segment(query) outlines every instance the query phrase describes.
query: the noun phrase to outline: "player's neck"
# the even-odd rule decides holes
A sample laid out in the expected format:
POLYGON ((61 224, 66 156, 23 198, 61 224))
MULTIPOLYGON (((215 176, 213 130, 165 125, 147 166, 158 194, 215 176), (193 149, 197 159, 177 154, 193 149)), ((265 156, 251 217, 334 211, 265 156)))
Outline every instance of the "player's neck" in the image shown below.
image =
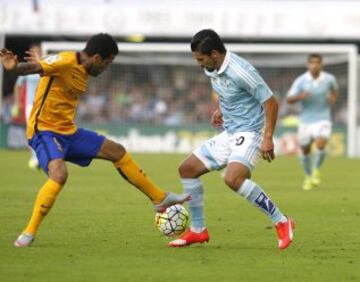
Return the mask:
POLYGON ((226 54, 225 52, 223 55, 222 53, 219 57, 219 59, 216 65, 216 70, 218 71, 221 67, 224 62, 226 54))
POLYGON ((321 72, 320 70, 320 72, 312 73, 310 71, 310 73, 312 77, 312 78, 316 79, 320 76, 321 72))
POLYGON ((91 75, 90 72, 91 65, 90 58, 86 53, 87 52, 81 51, 78 56, 79 57, 79 61, 80 65, 82 65, 87 73, 87 74, 91 75))
POLYGON ((80 52, 79 53, 79 60, 81 65, 85 66, 88 60, 88 57, 86 53, 82 51, 80 52))

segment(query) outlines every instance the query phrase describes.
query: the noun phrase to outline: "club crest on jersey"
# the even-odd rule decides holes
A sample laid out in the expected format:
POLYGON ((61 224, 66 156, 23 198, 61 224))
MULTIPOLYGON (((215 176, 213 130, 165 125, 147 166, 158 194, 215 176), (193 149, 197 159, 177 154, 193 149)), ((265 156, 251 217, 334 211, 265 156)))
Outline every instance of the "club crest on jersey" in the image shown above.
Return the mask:
POLYGON ((214 80, 216 80, 216 83, 221 85, 226 88, 228 88, 230 85, 230 80, 226 79, 223 79, 223 80, 219 77, 218 77, 214 80))
POLYGON ((260 207, 266 211, 271 215, 273 215, 276 209, 276 207, 272 201, 262 192, 261 193, 257 198, 255 201, 260 207))

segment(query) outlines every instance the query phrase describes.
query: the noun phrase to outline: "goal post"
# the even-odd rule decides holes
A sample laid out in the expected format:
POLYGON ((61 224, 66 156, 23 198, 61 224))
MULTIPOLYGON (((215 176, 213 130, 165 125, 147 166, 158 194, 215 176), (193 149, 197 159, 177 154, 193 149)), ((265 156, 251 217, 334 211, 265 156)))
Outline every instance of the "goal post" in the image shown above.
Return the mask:
MULTIPOLYGON (((357 111, 358 96, 357 92, 358 86, 358 50, 356 45, 348 44, 334 44, 330 45, 324 44, 266 44, 262 45, 256 44, 257 45, 243 44, 236 44, 232 46, 237 52, 265 53, 266 52, 274 54, 300 54, 319 53, 323 55, 331 55, 344 54, 347 61, 347 119, 347 153, 348 157, 359 157, 360 153, 357 149, 357 133, 359 126, 357 118, 357 111)), ((325 70, 327 63, 325 59, 325 70)))
MULTIPOLYGON (((335 44, 331 45, 323 44, 248 44, 235 44, 228 48, 240 53, 246 52, 257 53, 289 54, 309 53, 332 54, 332 55, 339 54, 344 54, 347 56, 348 66, 348 75, 347 82, 348 88, 347 111, 347 155, 350 157, 360 157, 360 152, 357 152, 357 134, 358 130, 357 117, 357 105, 358 101, 357 97, 358 81, 358 50, 356 45, 346 44, 335 44)), ((325 65, 326 67, 326 60, 325 65)))
MULTIPOLYGON (((4 86, 3 83, 3 68, 4 67, 0 66, 0 148, 6 147, 5 146, 5 135, 6 137, 4 122, 3 123, 4 117, 4 111, 3 98, 5 94, 6 93, 3 93, 4 86)), ((5 33, 3 33, 0 27, 0 49, 4 48, 5 46, 5 33)))
MULTIPOLYGON (((111 99, 111 89, 117 87, 121 88, 118 100, 122 99, 123 107, 117 107, 121 111, 127 114, 118 114, 114 106, 114 120, 119 120, 122 125, 130 128, 135 125, 141 125, 148 130, 151 125, 177 126, 177 128, 192 126, 196 124, 199 131, 209 118, 211 103, 210 84, 192 58, 189 44, 181 43, 118 43, 120 52, 107 74, 97 78, 96 86, 89 86, 90 95, 97 95, 91 91, 107 92, 107 98, 110 102, 109 109, 114 105, 111 99), (150 103, 148 95, 156 102, 152 113, 146 113, 146 105, 150 103), (179 112, 179 117, 175 116, 174 111, 179 112), (137 108, 131 102, 135 101, 137 108), (121 94, 128 94, 130 97, 121 94)), ((357 108, 358 52, 356 45, 348 44, 226 44, 227 49, 240 55, 252 63, 259 71, 279 99, 281 104, 280 111, 282 119, 297 110, 283 103, 286 93, 295 78, 306 70, 306 58, 309 53, 321 53, 324 57, 324 68, 337 77, 340 87, 340 96, 335 111, 335 128, 343 129, 347 156, 352 157, 360 156, 358 145, 358 133, 360 129, 357 118, 358 112, 357 108)), ((82 50, 86 42, 43 42, 42 47, 44 54, 48 54, 65 50, 82 50)), ((95 109, 98 105, 97 102, 104 104, 104 99, 95 96, 92 102, 95 109)), ((96 123, 108 122, 109 114, 94 121, 96 123)), ((121 140, 126 143, 130 140, 121 140)))
MULTIPOLYGON (((0 116, 1 118, 2 108, 2 101, 4 93, 3 92, 3 67, 0 67, 0 99, 0 116)), ((2 33, 0 29, 0 49, 4 48, 5 46, 5 33, 2 33)), ((1 120, 0 118, 0 122, 1 124, 1 120)))

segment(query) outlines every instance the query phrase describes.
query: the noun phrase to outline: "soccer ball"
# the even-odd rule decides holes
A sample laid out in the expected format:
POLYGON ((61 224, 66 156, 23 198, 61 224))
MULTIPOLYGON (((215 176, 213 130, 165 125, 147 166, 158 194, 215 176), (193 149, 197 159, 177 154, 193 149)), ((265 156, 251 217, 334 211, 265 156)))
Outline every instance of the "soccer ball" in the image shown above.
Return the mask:
POLYGON ((181 204, 177 204, 167 208, 165 212, 161 213, 156 213, 155 222, 157 227, 164 235, 169 237, 173 236, 178 235, 184 232, 187 226, 189 217, 187 210, 181 204))

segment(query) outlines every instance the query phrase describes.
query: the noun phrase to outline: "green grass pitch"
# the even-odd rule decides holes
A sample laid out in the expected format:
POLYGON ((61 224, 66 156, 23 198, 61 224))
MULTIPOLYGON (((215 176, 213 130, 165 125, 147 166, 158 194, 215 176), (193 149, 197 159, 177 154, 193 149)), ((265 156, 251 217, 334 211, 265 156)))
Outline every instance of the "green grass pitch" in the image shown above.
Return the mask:
MULTIPOLYGON (((211 238, 210 243, 179 249, 167 248, 167 239, 155 228, 153 208, 148 200, 138 191, 123 180, 108 162, 96 161, 88 168, 81 168, 70 164, 68 182, 53 209, 45 220, 32 247, 25 249, 13 248, 13 241, 25 225, 30 215, 34 199, 39 188, 46 179, 43 173, 30 171, 27 167, 28 152, 18 152, 0 151, 0 282, 38 281, 198 281, 360 281, 360 160, 351 160, 343 158, 327 158, 323 168, 323 185, 316 190, 305 192, 301 190, 302 172, 297 158, 278 158, 272 165, 260 161, 252 178, 261 185, 284 212, 292 216, 296 220, 295 240, 291 247, 284 251, 278 251, 276 237, 268 219, 260 212, 227 188, 216 171, 202 178, 205 185, 205 210, 211 238)), ((166 189, 181 192, 181 188, 177 173, 177 167, 184 155, 143 155, 137 154, 133 156, 157 183, 166 189)))

